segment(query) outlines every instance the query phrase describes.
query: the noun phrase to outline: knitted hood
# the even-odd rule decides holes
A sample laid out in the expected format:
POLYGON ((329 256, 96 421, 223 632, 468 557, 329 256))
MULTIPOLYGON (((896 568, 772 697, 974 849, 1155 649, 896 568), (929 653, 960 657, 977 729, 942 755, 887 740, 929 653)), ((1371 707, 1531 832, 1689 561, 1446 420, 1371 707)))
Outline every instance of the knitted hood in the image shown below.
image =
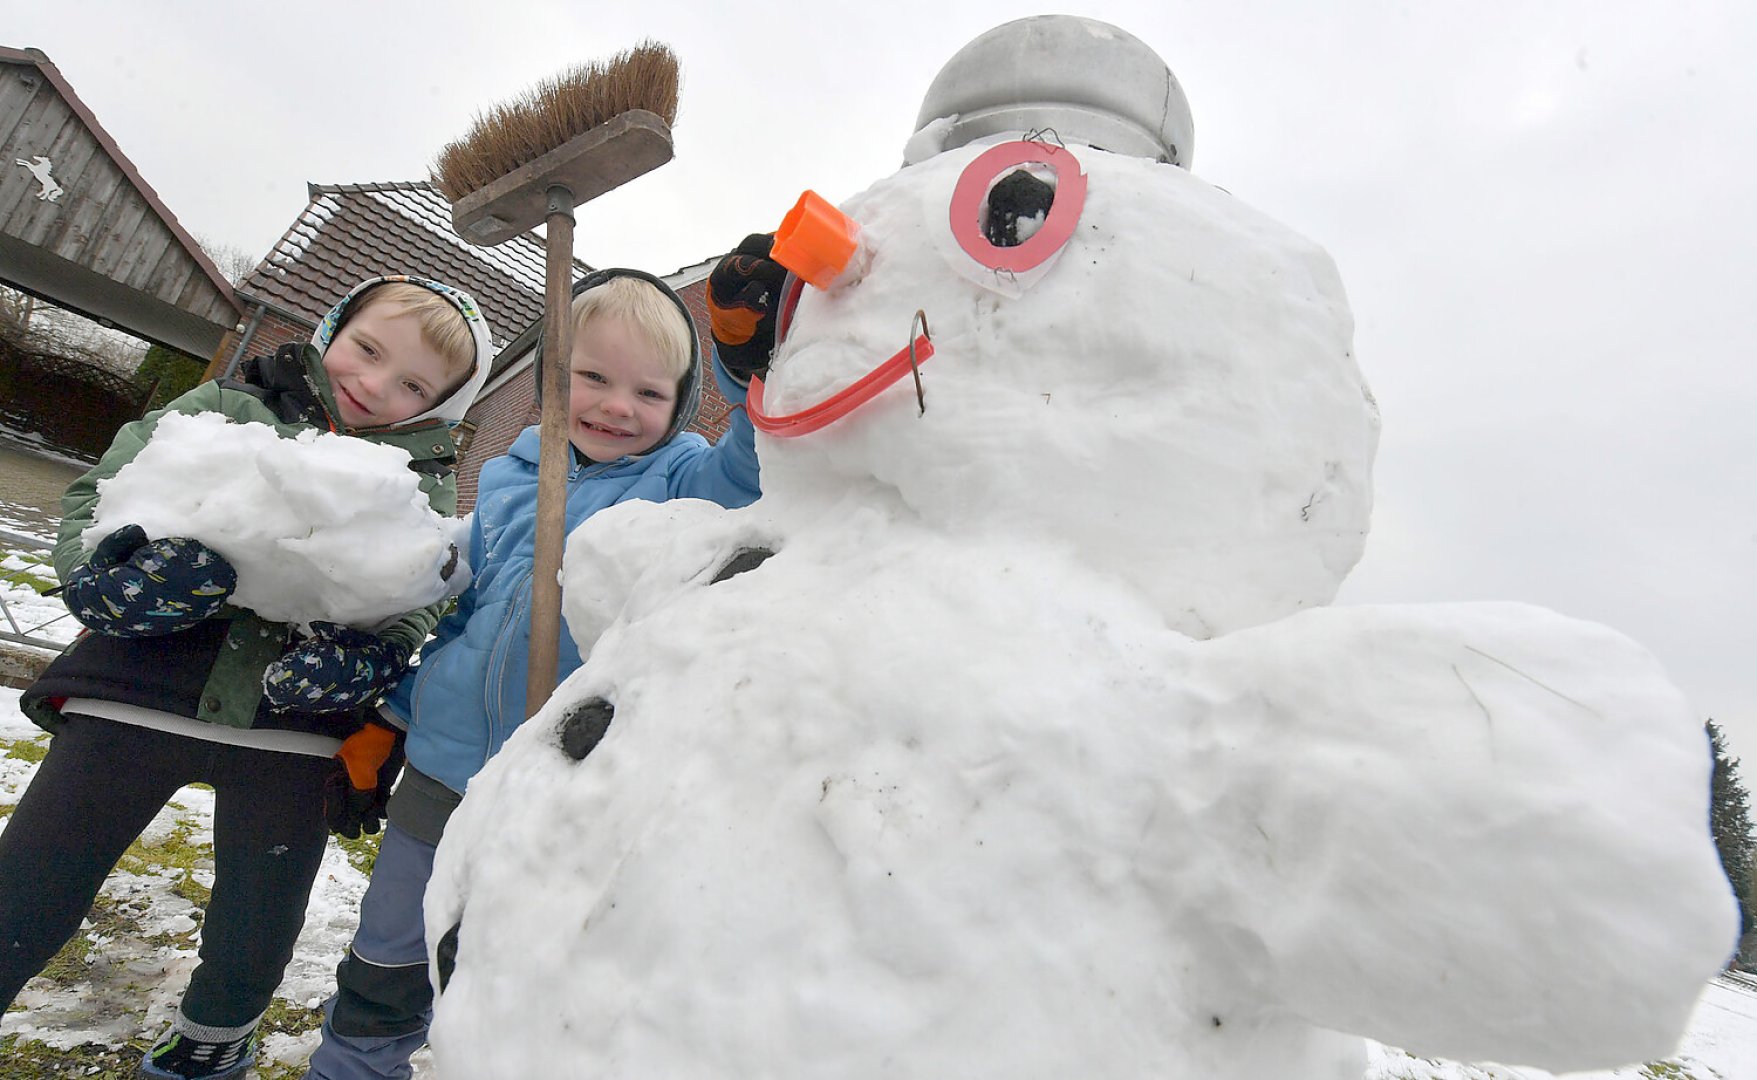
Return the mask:
MULTIPOLYGON (((682 315, 688 331, 690 354, 688 370, 679 383, 677 406, 672 422, 664 437, 643 455, 630 455, 630 460, 646 456, 665 446, 680 433, 688 429, 698 416, 701 405, 704 366, 694 319, 687 305, 669 285, 655 275, 636 269, 615 267, 592 271, 571 287, 571 299, 616 277, 633 277, 652 284, 675 305, 682 315)), ((542 401, 542 370, 540 361, 532 365, 536 384, 535 401, 540 408, 542 401)), ((546 327, 539 334, 533 351, 535 356, 541 358, 546 327)))
POLYGON ((370 279, 357 285, 324 316, 310 340, 321 354, 327 349, 347 309, 364 291, 380 284, 400 282, 416 285, 434 292, 450 302, 463 317, 470 329, 475 345, 475 355, 471 372, 465 382, 432 408, 402 423, 406 425, 428 420, 440 420, 453 427, 462 420, 487 380, 494 355, 490 329, 474 299, 467 293, 438 281, 407 275, 388 275, 370 279))

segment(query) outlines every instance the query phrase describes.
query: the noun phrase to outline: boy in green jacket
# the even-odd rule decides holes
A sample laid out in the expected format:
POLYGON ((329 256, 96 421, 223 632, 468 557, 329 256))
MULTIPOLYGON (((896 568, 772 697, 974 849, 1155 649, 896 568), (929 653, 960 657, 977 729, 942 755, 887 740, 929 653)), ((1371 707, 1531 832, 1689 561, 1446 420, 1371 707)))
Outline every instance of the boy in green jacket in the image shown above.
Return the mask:
POLYGON ((235 421, 269 423, 284 437, 315 428, 403 448, 435 512, 450 516, 457 509, 450 427, 462 418, 487 377, 492 355, 488 326, 471 297, 447 285, 415 278, 389 277, 364 282, 330 312, 308 346, 289 345, 245 364, 240 378, 205 383, 120 432, 97 466, 68 487, 54 560, 69 609, 88 629, 20 698, 24 712, 56 737, 0 837, 0 1010, 73 935, 107 875, 130 843, 180 787, 199 780, 215 788, 215 878, 202 930, 201 957, 170 1029, 146 1056, 139 1075, 157 1080, 240 1078, 251 1063, 255 1029, 291 956, 329 831, 375 830, 383 794, 401 761, 394 733, 367 720, 368 712, 436 623, 441 605, 412 611, 370 633, 321 622, 305 633, 228 604, 237 574, 222 556, 188 536, 149 540, 137 525, 117 530, 87 553, 80 536, 92 522, 100 484, 136 457, 165 413, 220 412, 235 421))

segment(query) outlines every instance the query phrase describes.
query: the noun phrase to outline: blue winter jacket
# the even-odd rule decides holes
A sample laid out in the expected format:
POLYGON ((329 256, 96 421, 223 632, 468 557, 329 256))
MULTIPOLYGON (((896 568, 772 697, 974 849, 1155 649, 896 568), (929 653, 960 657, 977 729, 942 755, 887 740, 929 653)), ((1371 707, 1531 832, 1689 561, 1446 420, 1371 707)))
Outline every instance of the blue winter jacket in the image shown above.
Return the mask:
MULTIPOLYGON (((383 702, 383 708, 407 725, 407 763, 458 793, 525 719, 539 447, 538 426, 525 429, 504 456, 488 461, 481 470, 469 546, 474 580, 422 650, 420 664, 383 702)), ((735 410, 726 435, 714 445, 697 433, 682 432, 645 455, 603 463, 574 464, 568 478, 566 529, 570 532, 599 509, 630 500, 660 502, 674 498, 703 498, 733 509, 753 502, 759 494, 754 432, 743 408, 735 410)), ((561 629, 558 678, 564 679, 584 662, 564 621, 561 629)), ((743 390, 726 377, 716 358, 714 371, 723 393, 734 404, 743 402, 743 390)))

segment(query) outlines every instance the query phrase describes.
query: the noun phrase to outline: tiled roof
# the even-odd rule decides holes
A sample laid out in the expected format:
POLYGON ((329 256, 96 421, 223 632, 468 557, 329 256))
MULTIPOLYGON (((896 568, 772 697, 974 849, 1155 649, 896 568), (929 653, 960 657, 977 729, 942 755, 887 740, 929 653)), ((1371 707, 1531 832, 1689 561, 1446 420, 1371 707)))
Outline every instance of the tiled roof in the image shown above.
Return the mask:
MULTIPOLYGON (((311 202, 270 253, 239 287, 239 293, 316 322, 356 283, 379 274, 406 273, 432 277, 463 289, 475 297, 489 320, 496 348, 502 348, 543 314, 545 244, 535 233, 527 233, 490 248, 466 244, 451 228, 449 203, 426 181, 369 184, 307 185, 311 202)), ((575 258, 575 278, 591 268, 575 258)))

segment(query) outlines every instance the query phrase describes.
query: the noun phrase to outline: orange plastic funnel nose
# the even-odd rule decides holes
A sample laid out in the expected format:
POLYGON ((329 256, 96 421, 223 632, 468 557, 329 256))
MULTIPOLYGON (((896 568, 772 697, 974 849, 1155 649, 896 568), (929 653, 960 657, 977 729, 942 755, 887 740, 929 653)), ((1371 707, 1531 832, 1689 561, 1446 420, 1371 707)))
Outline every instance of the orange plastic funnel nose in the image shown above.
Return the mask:
POLYGON ((788 212, 776 233, 770 257, 818 289, 827 289, 849 264, 858 248, 860 227, 856 222, 811 190, 806 190, 792 209, 788 212))

